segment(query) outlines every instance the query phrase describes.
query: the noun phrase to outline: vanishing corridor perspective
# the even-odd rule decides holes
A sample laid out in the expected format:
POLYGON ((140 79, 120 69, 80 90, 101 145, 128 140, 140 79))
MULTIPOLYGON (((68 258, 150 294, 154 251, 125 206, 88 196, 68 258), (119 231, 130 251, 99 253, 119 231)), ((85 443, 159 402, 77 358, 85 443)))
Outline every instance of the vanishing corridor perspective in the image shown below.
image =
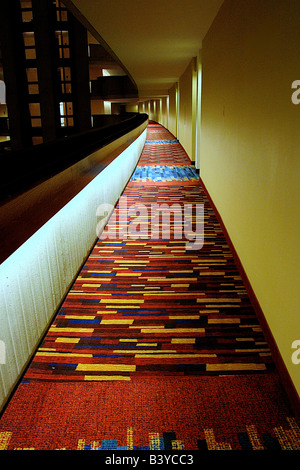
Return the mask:
MULTIPOLYGON (((223 232, 194 166, 181 145, 167 129, 153 121, 149 121, 145 145, 137 166, 107 224, 68 293, 1 418, 0 425, 0 449, 104 449, 211 450, 226 449, 239 450, 300 449, 300 430, 282 386, 267 343, 223 232), (125 196, 128 207, 150 209, 155 204, 174 207, 183 215, 185 205, 204 207, 204 242, 196 249, 187 249, 189 233, 178 234, 174 214, 170 214, 169 237, 164 236, 167 223, 161 214, 154 231, 146 212, 135 210, 123 217, 121 201, 125 196)), ((193 229, 197 222, 194 210, 189 221, 193 229)))

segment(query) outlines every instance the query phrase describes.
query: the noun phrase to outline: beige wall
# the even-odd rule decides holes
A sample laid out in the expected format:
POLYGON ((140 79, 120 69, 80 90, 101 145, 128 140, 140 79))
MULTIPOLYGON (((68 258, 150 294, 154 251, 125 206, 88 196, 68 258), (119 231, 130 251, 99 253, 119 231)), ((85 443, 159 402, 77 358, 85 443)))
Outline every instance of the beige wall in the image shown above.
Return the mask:
POLYGON ((296 388, 300 393, 300 365, 293 364, 291 357, 293 352, 292 343, 300 338, 300 246, 299 242, 300 226, 299 210, 300 204, 300 105, 293 105, 291 83, 300 78, 299 57, 300 31, 300 2, 292 0, 226 0, 203 42, 203 72, 200 174, 223 220, 257 297, 284 361, 296 388))
POLYGON ((175 85, 169 90, 169 120, 168 118, 169 124, 169 129, 172 134, 176 137, 177 137, 177 84, 173 84, 175 85))
POLYGON ((140 102, 139 105, 139 112, 141 113, 145 113, 149 115, 149 101, 144 101, 146 102, 140 102))
POLYGON ((197 72, 197 76, 195 79, 195 84, 196 88, 195 92, 196 96, 196 133, 195 154, 195 167, 200 170, 200 157, 201 135, 201 112, 202 90, 202 49, 198 51, 196 62, 197 72))
POLYGON ((149 119, 159 123, 162 123, 162 106, 161 99, 152 99, 148 101, 148 106, 146 101, 145 112, 149 115, 149 119))
POLYGON ((197 89, 195 85, 197 78, 196 59, 193 58, 179 80, 179 102, 178 125, 178 139, 192 161, 195 161, 196 128, 196 117, 197 89))
POLYGON ((91 114, 94 115, 104 114, 104 101, 102 100, 93 100, 92 98, 91 103, 91 114))
POLYGON ((150 119, 155 121, 157 120, 156 113, 156 105, 154 101, 152 100, 150 100, 150 106, 149 104, 150 112, 150 116, 149 114, 150 119))
POLYGON ((139 106, 139 112, 144 112, 148 114, 150 119, 161 124, 168 129, 168 97, 164 97, 162 98, 152 99, 146 102, 139 106))
POLYGON ((163 97, 161 103, 161 124, 166 128, 168 128, 168 113, 169 101, 167 97, 163 97))
POLYGON ((129 112, 136 112, 134 113, 138 112, 138 104, 136 103, 134 104, 126 104, 126 111, 129 112))
POLYGON ((158 99, 156 100, 155 101, 155 109, 156 113, 155 117, 156 122, 161 123, 161 101, 162 100, 158 99))

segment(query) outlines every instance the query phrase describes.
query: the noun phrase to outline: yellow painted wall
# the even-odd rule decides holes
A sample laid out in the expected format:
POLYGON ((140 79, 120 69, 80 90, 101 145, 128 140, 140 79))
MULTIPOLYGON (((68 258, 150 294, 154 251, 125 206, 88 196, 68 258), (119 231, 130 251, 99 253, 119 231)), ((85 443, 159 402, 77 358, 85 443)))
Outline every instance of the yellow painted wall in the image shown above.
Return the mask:
POLYGON ((196 88, 195 92, 196 96, 196 133, 195 154, 195 167, 200 170, 200 155, 201 133, 201 107, 202 85, 202 49, 198 51, 196 63, 197 71, 197 76, 195 79, 195 84, 196 88))
POLYGON ((132 104, 126 104, 126 111, 129 112, 133 112, 137 113, 138 111, 138 104, 136 103, 132 104))
POLYGON ((151 120, 155 121, 157 120, 156 113, 156 104, 155 100, 150 100, 150 107, 149 105, 150 110, 150 114, 149 116, 151 120))
POLYGON ((150 120, 152 120, 158 123, 162 123, 162 106, 161 99, 151 99, 149 102, 149 116, 150 120))
POLYGON ((93 100, 92 98, 91 103, 91 114, 93 115, 104 114, 104 101, 102 100, 93 100))
POLYGON ((299 53, 300 35, 300 2, 293 0, 226 0, 204 40, 202 53, 203 63, 202 114, 200 174, 224 222, 257 297, 284 361, 296 388, 300 393, 300 365, 292 363, 292 343, 300 338, 300 174, 300 106, 292 103, 292 82, 300 79, 299 53))
POLYGON ((156 100, 155 101, 156 118, 155 120, 157 121, 155 122, 161 123, 161 101, 162 100, 158 99, 156 100))
POLYGON ((176 137, 177 137, 177 84, 174 84, 172 88, 169 91, 169 117, 168 122, 169 120, 168 128, 171 133, 176 137))
POLYGON ((168 106, 169 106, 167 97, 163 97, 161 101, 161 124, 166 128, 168 128, 168 106))
POLYGON ((178 139, 192 161, 195 161, 196 126, 196 110, 197 90, 195 86, 195 82, 197 79, 196 60, 193 58, 179 80, 179 102, 178 125, 178 139))
POLYGON ((145 102, 140 102, 138 105, 138 112, 141 113, 145 113, 146 111, 145 102))
POLYGON ((111 113, 111 102, 107 101, 104 101, 104 114, 106 114, 110 115, 111 113))
POLYGON ((145 113, 148 114, 148 115, 150 119, 150 102, 148 101, 146 101, 141 104, 140 103, 140 108, 139 112, 145 113))

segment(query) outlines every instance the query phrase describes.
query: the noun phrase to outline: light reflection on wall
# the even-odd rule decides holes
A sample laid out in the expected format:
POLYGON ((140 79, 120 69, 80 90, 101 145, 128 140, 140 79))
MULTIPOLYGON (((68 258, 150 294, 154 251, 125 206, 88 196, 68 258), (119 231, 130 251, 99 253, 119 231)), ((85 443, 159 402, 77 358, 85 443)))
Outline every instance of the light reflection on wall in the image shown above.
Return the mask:
POLYGON ((8 258, 0 265, 0 340, 5 344, 6 364, 0 364, 0 409, 6 400, 49 324, 96 240, 97 208, 100 204, 106 203, 114 205, 125 187, 136 165, 142 151, 146 138, 146 129, 141 135, 91 182, 8 258))

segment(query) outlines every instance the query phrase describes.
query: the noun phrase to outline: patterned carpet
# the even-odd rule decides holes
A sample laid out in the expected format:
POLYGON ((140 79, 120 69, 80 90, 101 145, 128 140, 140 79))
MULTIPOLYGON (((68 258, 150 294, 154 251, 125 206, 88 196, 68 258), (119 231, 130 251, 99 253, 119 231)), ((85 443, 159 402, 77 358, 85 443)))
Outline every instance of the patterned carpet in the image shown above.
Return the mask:
POLYGON ((171 133, 156 123, 149 122, 145 146, 137 167, 102 234, 69 292, 0 421, 0 449, 116 449, 265 450, 300 450, 300 429, 283 390, 266 341, 219 223, 200 183, 196 171, 182 147, 171 133))

